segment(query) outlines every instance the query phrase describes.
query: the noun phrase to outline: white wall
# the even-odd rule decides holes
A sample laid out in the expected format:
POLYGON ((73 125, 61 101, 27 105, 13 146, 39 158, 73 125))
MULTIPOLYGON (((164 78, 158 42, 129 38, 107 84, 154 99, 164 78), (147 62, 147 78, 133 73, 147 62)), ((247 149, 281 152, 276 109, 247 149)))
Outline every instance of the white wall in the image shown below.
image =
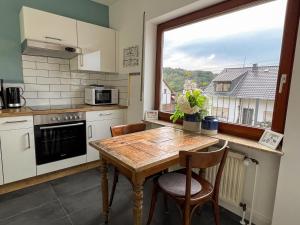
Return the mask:
POLYGON ((299 117, 300 113, 299 101, 300 95, 300 46, 300 27, 299 29, 296 52, 291 86, 287 116, 285 131, 285 136, 283 146, 285 153, 281 160, 278 180, 276 198, 273 217, 273 225, 293 225, 300 224, 300 174, 299 176, 300 168, 300 152, 299 137, 300 121, 299 117))

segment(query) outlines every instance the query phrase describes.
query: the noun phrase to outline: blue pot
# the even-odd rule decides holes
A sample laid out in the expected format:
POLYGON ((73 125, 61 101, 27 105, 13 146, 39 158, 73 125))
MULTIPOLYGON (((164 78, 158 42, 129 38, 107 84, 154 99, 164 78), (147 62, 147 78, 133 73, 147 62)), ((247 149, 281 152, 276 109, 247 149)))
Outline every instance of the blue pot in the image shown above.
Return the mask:
POLYGON ((217 118, 213 116, 206 116, 202 121, 202 133, 208 135, 214 135, 218 133, 218 126, 219 122, 217 118))
POLYGON ((201 122, 201 113, 197 113, 193 114, 184 114, 184 118, 183 119, 184 121, 193 122, 201 122))

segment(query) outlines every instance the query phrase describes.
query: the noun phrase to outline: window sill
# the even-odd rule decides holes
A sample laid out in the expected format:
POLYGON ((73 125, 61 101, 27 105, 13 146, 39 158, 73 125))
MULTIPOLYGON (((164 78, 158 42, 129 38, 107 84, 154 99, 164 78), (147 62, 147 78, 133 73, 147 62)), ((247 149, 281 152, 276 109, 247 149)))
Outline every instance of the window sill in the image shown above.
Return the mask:
MULTIPOLYGON (((231 143, 237 144, 242 146, 250 148, 255 150, 273 154, 275 154, 279 156, 283 156, 284 154, 281 149, 277 150, 274 150, 258 143, 259 142, 248 139, 230 135, 221 133, 219 133, 219 134, 212 136, 221 140, 226 140, 230 142, 231 143)), ((182 125, 178 124, 174 124, 170 122, 168 122, 161 120, 144 120, 145 123, 154 124, 162 126, 168 126, 173 127, 178 129, 182 129, 182 125)))

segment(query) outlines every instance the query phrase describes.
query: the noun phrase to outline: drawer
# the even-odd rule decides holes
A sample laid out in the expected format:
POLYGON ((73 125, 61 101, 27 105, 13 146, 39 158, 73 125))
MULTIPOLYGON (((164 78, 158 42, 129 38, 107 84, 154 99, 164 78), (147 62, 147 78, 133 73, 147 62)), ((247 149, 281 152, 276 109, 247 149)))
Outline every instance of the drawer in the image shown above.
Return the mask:
POLYGON ((117 119, 122 118, 123 120, 123 110, 105 110, 103 111, 96 111, 86 112, 86 120, 89 121, 107 120, 113 119, 117 119))
POLYGON ((20 129, 29 128, 33 127, 33 117, 31 116, 21 116, 17 117, 8 117, 0 118, 0 130, 7 130, 20 129))

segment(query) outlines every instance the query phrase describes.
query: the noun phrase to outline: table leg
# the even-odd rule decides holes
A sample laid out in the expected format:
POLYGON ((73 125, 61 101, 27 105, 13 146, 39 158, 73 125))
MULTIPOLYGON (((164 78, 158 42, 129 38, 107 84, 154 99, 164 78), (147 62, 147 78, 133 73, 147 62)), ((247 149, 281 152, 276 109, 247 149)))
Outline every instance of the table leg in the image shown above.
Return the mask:
POLYGON ((142 220, 143 202, 143 182, 133 183, 134 199, 134 207, 133 211, 134 215, 134 225, 142 225, 142 220))
POLYGON ((107 167, 107 163, 105 159, 103 159, 100 155, 100 166, 101 178, 102 196, 102 214, 104 215, 105 219, 105 224, 109 223, 108 222, 109 210, 109 204, 108 197, 109 199, 108 192, 108 184, 107 167))

